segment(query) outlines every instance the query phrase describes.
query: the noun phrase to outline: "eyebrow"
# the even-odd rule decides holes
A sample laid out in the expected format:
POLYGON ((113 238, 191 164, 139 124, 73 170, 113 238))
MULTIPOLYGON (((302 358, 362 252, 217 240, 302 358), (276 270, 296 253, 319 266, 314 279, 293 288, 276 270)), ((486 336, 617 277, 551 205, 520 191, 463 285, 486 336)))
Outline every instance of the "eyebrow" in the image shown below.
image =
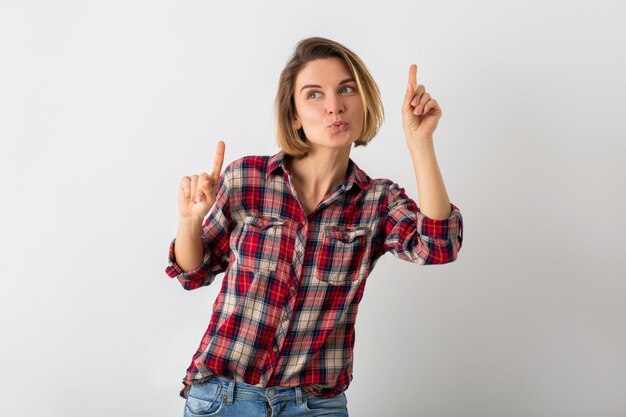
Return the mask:
MULTIPOLYGON (((308 84, 302 87, 300 91, 301 92, 306 88, 321 88, 321 86, 320 85, 308 84)), ((352 78, 347 78, 349 79, 345 79, 340 82, 339 85, 342 85, 349 82, 354 82, 354 79, 352 78)))

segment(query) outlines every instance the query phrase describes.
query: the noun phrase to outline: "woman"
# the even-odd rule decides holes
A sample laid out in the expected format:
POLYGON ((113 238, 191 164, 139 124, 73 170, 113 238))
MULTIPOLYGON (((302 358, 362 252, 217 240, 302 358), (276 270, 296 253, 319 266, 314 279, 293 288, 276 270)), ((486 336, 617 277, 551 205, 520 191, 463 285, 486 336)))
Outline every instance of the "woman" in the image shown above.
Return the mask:
POLYGON ((379 258, 386 252, 419 265, 454 262, 462 243, 462 216, 457 206, 450 204, 434 153, 433 134, 442 113, 439 105, 416 80, 416 65, 409 68, 409 80, 402 108, 404 132, 415 170, 419 191, 419 208, 397 184, 387 179, 371 179, 349 158, 352 146, 365 146, 376 134, 384 116, 378 87, 360 58, 341 44, 321 37, 302 40, 280 76, 276 101, 277 141, 282 151, 272 156, 248 156, 230 163, 221 174, 225 145, 219 142, 212 172, 182 178, 179 193, 180 223, 176 238, 171 245, 167 275, 177 278, 187 291, 211 284, 218 273, 225 272, 220 293, 215 302, 210 324, 187 371, 181 396, 186 397, 185 415, 257 416, 348 415, 345 393, 352 377, 355 320, 367 278, 379 258))

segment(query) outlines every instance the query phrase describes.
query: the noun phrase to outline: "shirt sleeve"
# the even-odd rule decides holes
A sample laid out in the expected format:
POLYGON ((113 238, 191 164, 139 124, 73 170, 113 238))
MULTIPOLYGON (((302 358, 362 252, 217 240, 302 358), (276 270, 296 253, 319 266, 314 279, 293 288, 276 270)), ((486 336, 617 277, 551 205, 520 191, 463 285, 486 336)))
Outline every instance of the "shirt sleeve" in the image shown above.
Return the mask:
POLYGON ((386 210, 382 225, 384 236, 382 253, 390 252, 395 256, 404 260, 422 265, 451 263, 455 260, 462 245, 463 235, 463 221, 461 213, 457 206, 451 203, 451 215, 448 219, 437 220, 429 218, 422 213, 414 200, 407 196, 404 189, 400 187, 395 183, 391 183, 387 191, 386 210))
POLYGON ((174 249, 176 238, 171 242, 169 250, 169 263, 165 270, 166 274, 171 278, 177 278, 185 290, 192 290, 204 286, 210 285, 218 274, 225 271, 229 264, 230 252, 229 244, 231 228, 229 197, 231 170, 230 164, 225 169, 220 178, 215 202, 203 224, 201 235, 203 247, 203 261, 196 269, 184 272, 176 262, 174 249))

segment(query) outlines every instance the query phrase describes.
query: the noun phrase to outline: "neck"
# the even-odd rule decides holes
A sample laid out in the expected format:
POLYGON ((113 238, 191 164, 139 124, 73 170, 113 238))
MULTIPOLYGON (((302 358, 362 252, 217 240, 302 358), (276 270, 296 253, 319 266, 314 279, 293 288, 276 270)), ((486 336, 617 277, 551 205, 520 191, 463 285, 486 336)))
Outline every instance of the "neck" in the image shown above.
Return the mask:
POLYGON ((339 185, 345 181, 349 162, 350 148, 338 150, 337 149, 325 150, 312 150, 304 157, 300 159, 290 158, 287 159, 287 168, 292 175, 292 178, 299 193, 309 197, 314 197, 320 199, 339 185))

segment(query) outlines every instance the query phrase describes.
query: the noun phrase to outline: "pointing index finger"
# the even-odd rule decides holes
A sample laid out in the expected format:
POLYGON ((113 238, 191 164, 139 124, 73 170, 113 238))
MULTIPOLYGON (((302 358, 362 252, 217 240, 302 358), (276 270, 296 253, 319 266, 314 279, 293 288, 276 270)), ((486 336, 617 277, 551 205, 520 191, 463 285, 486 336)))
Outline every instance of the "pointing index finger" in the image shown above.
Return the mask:
POLYGON ((222 168, 224 157, 225 149, 225 145, 223 141, 219 141, 217 145, 213 169, 211 174, 213 178, 219 178, 222 168))
POLYGON ((415 89, 416 85, 417 87, 417 65, 412 63, 409 69, 409 83, 411 83, 415 89))

